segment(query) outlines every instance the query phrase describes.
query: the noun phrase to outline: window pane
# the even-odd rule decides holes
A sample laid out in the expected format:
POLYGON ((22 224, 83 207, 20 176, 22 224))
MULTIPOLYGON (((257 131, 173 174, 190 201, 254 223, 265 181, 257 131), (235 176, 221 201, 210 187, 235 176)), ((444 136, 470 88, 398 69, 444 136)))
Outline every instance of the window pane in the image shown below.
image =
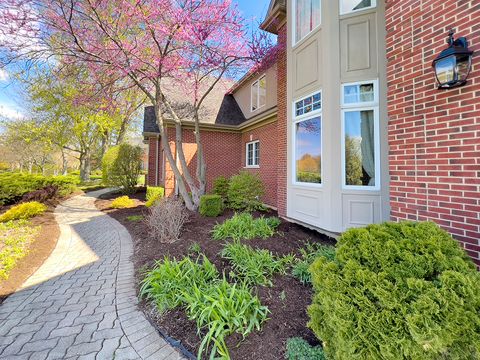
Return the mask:
POLYGON ((321 0, 296 0, 296 24, 295 35, 296 43, 302 39, 321 23, 321 0))
POLYGON ((296 102, 296 116, 300 116, 307 113, 318 110, 321 110, 321 93, 317 93, 312 96, 306 98, 300 101, 296 102))
POLYGON ((374 83, 366 83, 368 84, 356 85, 349 85, 344 87, 344 104, 352 104, 366 102, 372 102, 375 100, 374 95, 374 83))
POLYGON ((263 77, 259 80, 259 107, 266 105, 266 79, 267 78, 263 77))
POLYGON ((255 156, 254 165, 259 165, 259 153, 260 149, 259 151, 260 143, 258 142, 256 143, 255 144, 255 156))
POLYGON ((376 5, 371 1, 373 0, 340 0, 341 6, 341 13, 343 14, 358 10, 362 10, 361 9, 370 7, 376 5))
POLYGON ((374 121, 374 110, 363 110, 361 111, 353 111, 345 112, 345 143, 344 147, 345 163, 345 171, 346 185, 361 186, 375 186, 375 144, 374 121))
POLYGON ((254 82, 251 89, 251 97, 252 111, 255 111, 258 107, 258 81, 254 82))
POLYGON ((302 121, 296 124, 295 144, 296 168, 296 182, 313 183, 321 183, 321 117, 317 117, 309 120, 302 121))
POLYGON ((249 166, 253 165, 253 144, 249 144, 251 143, 247 144, 247 166, 249 166))

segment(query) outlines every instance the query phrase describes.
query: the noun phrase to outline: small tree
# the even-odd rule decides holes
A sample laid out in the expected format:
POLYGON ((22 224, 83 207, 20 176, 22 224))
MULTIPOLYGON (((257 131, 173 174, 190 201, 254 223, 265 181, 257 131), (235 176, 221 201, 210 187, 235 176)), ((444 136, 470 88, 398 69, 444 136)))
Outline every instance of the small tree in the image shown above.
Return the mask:
POLYGON ((102 161, 102 174, 104 182, 109 185, 118 186, 122 187, 125 193, 132 193, 138 181, 141 170, 142 156, 143 150, 138 146, 134 146, 127 144, 121 144, 121 145, 110 148, 106 153, 102 161))

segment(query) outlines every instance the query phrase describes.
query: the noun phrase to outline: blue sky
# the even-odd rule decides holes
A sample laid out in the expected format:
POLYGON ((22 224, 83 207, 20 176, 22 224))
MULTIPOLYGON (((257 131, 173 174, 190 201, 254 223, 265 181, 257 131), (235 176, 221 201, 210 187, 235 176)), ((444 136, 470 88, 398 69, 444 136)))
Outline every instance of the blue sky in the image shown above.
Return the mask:
MULTIPOLYGON (((0 69, 0 116, 6 116, 10 118, 15 118, 20 116, 25 112, 23 104, 22 93, 21 89, 17 83, 13 81, 10 74, 6 71, 0 69)), ((243 17, 247 20, 247 24, 252 28, 256 28, 258 25, 264 18, 268 9, 270 0, 234 0, 234 2, 238 4, 239 9, 242 13, 243 17)))

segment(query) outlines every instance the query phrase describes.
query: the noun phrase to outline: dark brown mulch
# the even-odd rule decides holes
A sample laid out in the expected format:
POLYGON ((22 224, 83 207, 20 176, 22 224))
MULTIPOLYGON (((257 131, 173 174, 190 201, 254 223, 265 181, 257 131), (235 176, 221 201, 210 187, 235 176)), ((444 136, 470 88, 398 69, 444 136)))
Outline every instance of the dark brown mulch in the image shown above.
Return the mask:
MULTIPOLYGON (((306 309, 311 302, 312 292, 310 286, 305 286, 291 276, 275 276, 273 287, 260 287, 256 290, 263 304, 267 306, 271 312, 267 321, 260 332, 253 332, 244 341, 237 335, 230 336, 228 343, 232 360, 278 360, 284 358, 286 340, 291 337, 301 336, 315 346, 319 342, 305 324, 309 321, 306 309)), ((194 243, 199 243, 203 253, 221 270, 228 270, 228 264, 218 255, 223 246, 224 242, 211 240, 210 233, 213 226, 232 216, 233 212, 229 211, 217 218, 205 218, 196 213, 190 213, 190 221, 186 226, 180 241, 172 244, 161 243, 149 236, 149 232, 144 223, 128 221, 127 216, 147 214, 148 209, 143 206, 127 209, 115 210, 109 209, 109 202, 119 195, 108 195, 96 202, 98 208, 106 212, 124 225, 130 232, 134 241, 134 261, 137 284, 142 278, 143 271, 153 266, 156 260, 160 260, 167 256, 181 258, 187 255, 189 247, 194 243)), ((334 244, 334 240, 316 232, 283 220, 277 235, 268 239, 255 239, 243 242, 257 248, 266 248, 279 255, 297 253, 306 241, 334 244)), ((164 333, 182 343, 191 353, 196 354, 200 342, 194 322, 188 320, 185 314, 180 310, 171 311, 159 318, 151 315, 151 309, 148 304, 142 303, 143 309, 164 333)), ((271 211, 265 216, 276 216, 275 212, 271 211)))
POLYGON ((49 256, 55 247, 59 236, 59 228, 55 220, 53 212, 54 207, 49 207, 47 212, 30 220, 30 226, 42 226, 35 239, 30 245, 27 255, 19 260, 11 271, 7 280, 0 280, 0 303, 7 297, 18 289, 23 283, 27 279, 38 269, 49 256))

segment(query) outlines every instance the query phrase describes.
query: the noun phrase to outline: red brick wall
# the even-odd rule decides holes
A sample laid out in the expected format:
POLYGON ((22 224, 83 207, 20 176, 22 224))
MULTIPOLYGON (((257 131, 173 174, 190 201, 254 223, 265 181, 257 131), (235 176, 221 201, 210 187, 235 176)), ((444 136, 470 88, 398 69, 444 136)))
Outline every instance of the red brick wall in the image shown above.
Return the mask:
POLYGON ((264 198, 262 200, 267 204, 276 208, 277 204, 277 127, 277 121, 264 126, 242 133, 242 154, 241 161, 243 168, 246 164, 246 143, 259 140, 260 143, 259 168, 251 168, 245 169, 246 171, 258 174, 262 180, 266 190, 264 198))
POLYGON ((473 1, 435 0, 425 1, 407 0, 403 1, 387 1, 386 13, 387 35, 389 139, 390 150, 389 157, 391 184, 391 219, 433 220, 456 237, 476 263, 480 265, 480 59, 480 4, 473 1), (466 86, 449 90, 437 90, 431 65, 434 58, 446 45, 448 30, 453 27, 456 31, 456 36, 466 36, 472 50, 478 52, 473 59, 473 69, 466 86))
MULTIPOLYGON (((206 171, 207 179, 207 192, 212 190, 214 179, 221 175, 229 177, 238 172, 241 167, 241 135, 238 133, 222 132, 206 131, 201 131, 202 141, 207 169, 206 171)), ((193 130, 183 130, 183 146, 185 155, 191 174, 195 179, 196 173, 197 162, 196 151, 197 150, 193 130)), ((165 184, 166 194, 169 195, 174 192, 174 180, 173 173, 170 166, 166 160, 165 164, 166 176, 165 184)), ((175 129, 169 129, 168 138, 173 152, 176 144, 174 142, 175 134, 175 129)))
MULTIPOLYGON (((157 167, 156 156, 157 158, 157 141, 158 143, 158 150, 161 154, 161 149, 160 142, 159 138, 155 137, 149 137, 148 142, 148 169, 146 181, 146 184, 150 186, 156 186, 156 179, 155 170, 157 167)), ((161 185, 161 169, 162 163, 159 157, 158 170, 158 185, 161 185)))
POLYGON ((278 39, 277 39, 280 50, 277 66, 277 105, 278 109, 277 122, 277 180, 277 205, 279 216, 286 216, 287 210, 287 59, 286 55, 287 41, 287 26, 285 25, 279 30, 278 39))

